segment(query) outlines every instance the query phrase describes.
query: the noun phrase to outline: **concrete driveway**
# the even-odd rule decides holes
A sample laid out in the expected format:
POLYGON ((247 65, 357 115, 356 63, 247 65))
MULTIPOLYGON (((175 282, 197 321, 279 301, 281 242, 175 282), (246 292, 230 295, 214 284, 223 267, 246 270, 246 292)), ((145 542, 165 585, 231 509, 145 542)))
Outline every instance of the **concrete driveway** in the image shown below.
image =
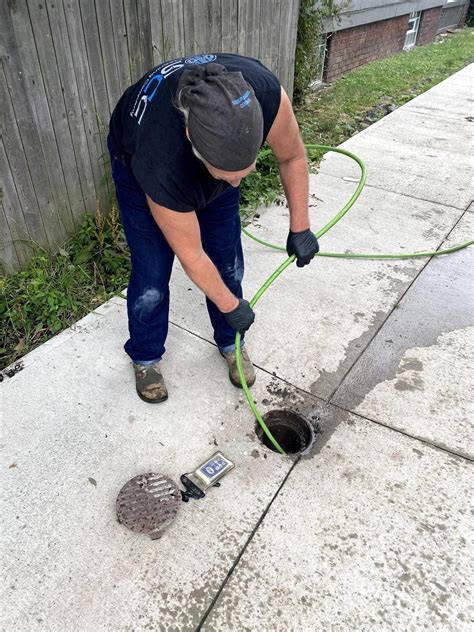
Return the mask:
MULTIPOLYGON (((248 347, 258 369, 253 393, 262 412, 285 407, 322 422, 312 454, 297 460, 280 456, 262 446, 254 432, 254 419, 241 393, 227 381, 225 366, 214 346, 202 296, 177 267, 172 278, 172 324, 163 369, 170 392, 170 400, 154 408, 136 398, 131 364, 121 348, 126 336, 126 302, 117 297, 25 357, 25 369, 0 385, 3 402, 2 463, 2 629, 10 631, 254 630, 343 631, 472 630, 473 525, 471 516, 474 446, 472 425, 473 327, 472 248, 441 258, 375 262, 319 258, 302 270, 293 265, 257 305, 257 319, 248 336, 248 347), (236 468, 205 499, 184 504, 170 530, 158 542, 126 530, 115 519, 115 500, 120 487, 137 473, 160 471, 175 481, 218 448, 236 461, 236 468)), ((350 214, 321 240, 322 249, 337 252, 406 252, 438 249, 473 238, 473 86, 474 68, 472 64, 343 144, 366 161, 368 184, 350 214)), ((354 189, 357 170, 348 159, 330 153, 311 180, 313 227, 319 228, 342 207, 354 189)), ((250 297, 284 257, 246 239, 246 295, 250 297)), ((251 230, 272 241, 284 243, 288 224, 286 207, 262 209, 251 230)))

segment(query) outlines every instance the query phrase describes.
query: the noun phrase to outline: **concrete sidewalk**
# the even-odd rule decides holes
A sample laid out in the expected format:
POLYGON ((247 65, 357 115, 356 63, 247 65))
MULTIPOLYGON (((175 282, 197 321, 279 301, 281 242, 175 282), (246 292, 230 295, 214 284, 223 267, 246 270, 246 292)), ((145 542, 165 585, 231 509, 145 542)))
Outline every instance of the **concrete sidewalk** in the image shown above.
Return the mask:
MULTIPOLYGON (((308 268, 289 268, 257 306, 257 319, 247 343, 258 369, 253 394, 262 412, 283 407, 322 419, 314 451, 297 462, 264 449, 254 434, 254 419, 240 391, 229 385, 224 364, 214 346, 202 296, 178 267, 172 278, 172 322, 163 369, 170 392, 170 400, 154 408, 136 398, 131 364, 121 348, 126 335, 126 300, 115 298, 25 357, 25 369, 0 385, 3 401, 2 474, 2 555, 3 567, 2 630, 13 631, 251 630, 340 631, 472 630, 472 522, 469 517, 474 453, 472 424, 473 326, 472 248, 441 258, 383 262, 318 259, 308 268), (158 471, 177 481, 219 446, 237 466, 204 500, 184 504, 174 524, 158 542, 128 531, 115 521, 115 499, 123 483, 141 472, 158 471)), ((473 68, 472 64, 343 144, 364 159, 368 169, 367 186, 348 216, 320 241, 325 251, 404 252, 436 249, 473 238, 473 68)), ((322 226, 350 198, 358 172, 349 160, 330 153, 311 180, 313 227, 322 226)), ((246 239, 246 295, 250 297, 284 257, 246 239)), ((289 224, 285 207, 263 209, 252 230, 270 241, 284 243, 289 224)))

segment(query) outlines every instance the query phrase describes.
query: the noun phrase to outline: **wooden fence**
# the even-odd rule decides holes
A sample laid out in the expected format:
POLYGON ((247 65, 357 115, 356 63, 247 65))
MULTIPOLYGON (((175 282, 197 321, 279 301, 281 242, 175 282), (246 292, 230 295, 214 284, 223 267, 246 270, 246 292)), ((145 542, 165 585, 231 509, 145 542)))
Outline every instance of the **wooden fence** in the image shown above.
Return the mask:
POLYGON ((0 80, 1 140, 0 148, 1 204, 0 215, 3 270, 8 273, 22 266, 32 256, 32 243, 55 250, 77 226, 85 212, 94 212, 99 201, 103 209, 107 203, 106 151, 105 138, 110 113, 125 88, 161 61, 194 53, 227 51, 257 57, 277 75, 286 89, 292 93, 294 58, 299 0, 53 0, 0 0, 1 57, 0 80))

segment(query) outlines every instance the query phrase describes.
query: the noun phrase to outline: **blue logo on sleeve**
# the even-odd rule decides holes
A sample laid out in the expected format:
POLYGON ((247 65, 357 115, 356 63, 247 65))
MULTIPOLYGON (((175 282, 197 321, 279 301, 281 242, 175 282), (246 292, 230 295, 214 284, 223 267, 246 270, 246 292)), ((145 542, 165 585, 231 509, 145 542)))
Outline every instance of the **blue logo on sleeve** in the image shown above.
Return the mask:
POLYGON ((161 83, 163 79, 163 77, 160 73, 159 75, 155 75, 148 81, 143 90, 143 93, 147 95, 147 98, 148 102, 152 101, 152 100, 155 95, 156 91, 161 83), (152 92, 149 95, 149 90, 150 88, 155 82, 156 84, 152 92))
POLYGON ((143 85, 136 98, 130 114, 131 116, 136 118, 138 125, 140 125, 146 110, 149 104, 154 98, 162 82, 168 77, 185 66, 185 64, 205 64, 213 61, 218 57, 214 54, 205 54, 172 60, 162 65, 157 67, 149 74, 148 79, 143 85))
POLYGON ((250 91, 247 91, 237 99, 232 100, 233 105, 237 105, 241 108, 243 108, 249 105, 251 101, 250 96, 250 91))

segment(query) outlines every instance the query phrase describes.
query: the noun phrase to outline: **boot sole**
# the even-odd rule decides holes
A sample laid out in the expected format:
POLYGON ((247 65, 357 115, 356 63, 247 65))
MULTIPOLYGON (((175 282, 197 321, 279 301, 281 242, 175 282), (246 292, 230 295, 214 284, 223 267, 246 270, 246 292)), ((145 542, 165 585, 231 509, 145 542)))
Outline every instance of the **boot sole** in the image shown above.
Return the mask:
MULTIPOLYGON (((236 382, 233 380, 231 375, 229 372, 229 377, 230 381, 234 386, 238 388, 243 389, 242 383, 240 381, 236 382)), ((248 388, 252 387, 256 380, 256 377, 251 383, 247 383, 248 388)))
POLYGON ((168 395, 162 398, 158 399, 149 399, 142 395, 138 389, 136 389, 136 392, 140 399, 145 402, 148 403, 152 404, 161 403, 167 400, 168 399, 168 395))

